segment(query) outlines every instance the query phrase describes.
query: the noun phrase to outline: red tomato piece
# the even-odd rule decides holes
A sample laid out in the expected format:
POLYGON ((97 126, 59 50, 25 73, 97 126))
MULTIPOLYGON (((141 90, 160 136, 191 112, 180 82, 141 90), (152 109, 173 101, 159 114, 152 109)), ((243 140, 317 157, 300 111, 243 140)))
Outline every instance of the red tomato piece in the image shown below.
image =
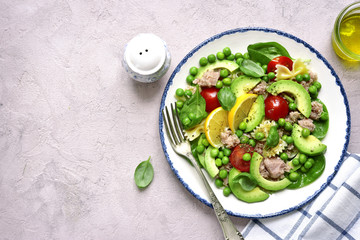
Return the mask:
POLYGON ((219 91, 220 90, 215 87, 210 87, 212 88, 206 88, 202 89, 201 94, 202 98, 203 96, 206 102, 206 112, 210 112, 217 108, 221 106, 218 99, 217 94, 219 91))
POLYGON ((282 65, 287 67, 290 71, 292 70, 293 62, 291 59, 285 56, 278 56, 280 57, 276 57, 269 62, 268 65, 267 69, 267 73, 271 72, 275 72, 276 68, 276 65, 282 65))
POLYGON ((265 100, 265 116, 270 119, 273 120, 277 121, 280 118, 284 118, 288 115, 289 109, 287 101, 283 98, 279 96, 277 96, 269 95, 265 100))
POLYGON ((255 149, 251 146, 246 144, 241 144, 239 145, 238 145, 233 149, 231 154, 229 157, 229 159, 232 165, 237 169, 242 172, 249 172, 250 168, 250 161, 244 161, 243 159, 243 155, 246 153, 250 153, 251 157, 255 149))

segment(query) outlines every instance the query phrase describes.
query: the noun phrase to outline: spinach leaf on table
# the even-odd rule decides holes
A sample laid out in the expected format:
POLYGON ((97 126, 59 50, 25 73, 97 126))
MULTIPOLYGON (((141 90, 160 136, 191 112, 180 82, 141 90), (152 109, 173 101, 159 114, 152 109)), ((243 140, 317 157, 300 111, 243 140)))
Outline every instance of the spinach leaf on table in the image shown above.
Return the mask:
POLYGON ((152 164, 150 162, 150 158, 152 157, 149 157, 148 160, 141 162, 137 167, 134 174, 134 177, 136 185, 140 188, 144 188, 148 186, 152 181, 153 180, 154 172, 152 164))
POLYGON ((185 130, 186 129, 189 129, 195 126, 201 122, 207 115, 206 110, 206 102, 204 98, 200 95, 199 87, 197 84, 197 88, 195 93, 186 101, 185 102, 182 108, 179 113, 179 117, 181 122, 184 123, 184 118, 188 118, 191 119, 190 120, 189 124, 183 126, 185 130), (189 118, 190 113, 194 114, 192 118, 189 118))
POLYGON ((225 87, 220 89, 217 95, 219 102, 223 109, 227 111, 230 111, 233 106, 234 106, 236 101, 236 97, 234 93, 227 87, 225 87))
POLYGON ((254 62, 259 62, 263 65, 267 65, 273 58, 280 56, 285 56, 291 58, 287 50, 280 44, 276 42, 259 42, 261 43, 252 44, 247 47, 248 52, 251 60, 256 61, 254 62))

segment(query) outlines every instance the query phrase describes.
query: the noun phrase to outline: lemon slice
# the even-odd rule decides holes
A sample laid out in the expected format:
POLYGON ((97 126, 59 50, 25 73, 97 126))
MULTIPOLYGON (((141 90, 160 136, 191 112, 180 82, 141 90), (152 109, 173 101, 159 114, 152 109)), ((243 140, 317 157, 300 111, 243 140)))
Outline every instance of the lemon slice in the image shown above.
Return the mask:
POLYGON ((244 94, 240 96, 237 99, 235 104, 228 114, 228 121, 230 129, 235 133, 235 132, 238 128, 240 123, 247 117, 250 110, 258 95, 256 94, 244 94))
POLYGON ((219 107, 215 109, 207 116, 204 127, 205 131, 205 135, 208 141, 213 147, 218 148, 222 147, 223 145, 221 141, 220 135, 227 127, 228 129, 228 111, 225 110, 221 107, 219 107))

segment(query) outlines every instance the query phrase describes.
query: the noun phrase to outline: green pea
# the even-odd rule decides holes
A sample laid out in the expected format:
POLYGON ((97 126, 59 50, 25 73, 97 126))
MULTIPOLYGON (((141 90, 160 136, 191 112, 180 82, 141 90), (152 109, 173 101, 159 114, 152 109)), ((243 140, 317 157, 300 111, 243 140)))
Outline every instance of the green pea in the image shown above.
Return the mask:
POLYGON ((219 171, 219 176, 221 179, 225 179, 227 177, 228 173, 225 169, 223 169, 219 171))
POLYGON ((227 56, 231 55, 231 51, 229 47, 225 47, 223 50, 224 55, 227 56))
POLYGON ((289 180, 293 182, 297 181, 299 179, 300 175, 300 174, 296 172, 293 172, 289 174, 289 180))
POLYGON ((310 86, 308 90, 310 94, 316 94, 318 92, 317 88, 313 85, 311 86, 310 86))
POLYGON ((188 116, 190 120, 194 120, 196 117, 195 113, 192 112, 188 114, 188 116))
POLYGON ((228 55, 226 59, 232 61, 235 59, 235 55, 234 54, 230 54, 229 57, 228 55))
POLYGON ((229 74, 228 70, 226 69, 221 69, 220 71, 220 75, 222 78, 226 78, 229 74))
POLYGON ((196 149, 196 150, 198 154, 202 154, 204 152, 205 148, 205 146, 201 144, 197 146, 196 149))
POLYGON ((249 139, 250 138, 245 135, 242 135, 240 138, 240 143, 244 144, 248 143, 249 139))
POLYGON ((260 62, 256 62, 257 65, 261 67, 262 67, 261 63, 260 62))
POLYGON ((301 82, 303 80, 303 76, 300 74, 298 74, 298 76, 297 74, 295 78, 297 82, 301 82))
POLYGON ((190 85, 192 85, 194 80, 195 80, 194 76, 190 75, 188 75, 186 79, 186 82, 190 85))
POLYGON ((237 59, 236 62, 238 65, 242 65, 241 64, 244 59, 245 58, 241 57, 237 59))
POLYGON ((249 53, 247 52, 243 54, 243 58, 246 59, 250 59, 249 53))
POLYGON ((216 54, 217 58, 217 59, 222 60, 226 57, 225 56, 223 52, 219 52, 216 54))
POLYGON ((284 127, 285 123, 286 122, 284 118, 279 118, 278 120, 278 124, 280 127, 284 127))
POLYGON ((207 58, 208 62, 210 63, 214 63, 216 60, 216 56, 214 54, 210 54, 207 58))
POLYGON ((287 144, 292 144, 294 141, 292 137, 293 136, 288 136, 285 141, 287 144))
POLYGON ((235 131, 236 136, 240 138, 243 134, 243 131, 238 129, 238 130, 235 131))
POLYGON ((224 166, 225 165, 229 163, 229 157, 225 156, 222 158, 222 162, 224 166))
POLYGON ((215 163, 215 164, 217 167, 221 167, 222 165, 222 160, 220 158, 216 158, 215 163))
POLYGON ((307 73, 306 72, 303 76, 303 80, 305 81, 309 81, 310 79, 310 75, 307 73))
POLYGON ((216 158, 219 152, 220 151, 216 148, 213 148, 210 153, 210 156, 214 158, 216 158))
POLYGON ((180 97, 182 97, 184 94, 184 90, 182 88, 178 88, 176 91, 176 95, 180 97))
POLYGON ((304 154, 300 154, 299 156, 299 160, 301 164, 304 164, 307 160, 307 156, 304 154))
POLYGON ((221 179, 217 178, 215 181, 215 183, 216 187, 221 188, 223 185, 223 181, 221 179))
POLYGON ((198 68, 194 66, 190 68, 189 72, 192 76, 196 76, 198 72, 198 68))
POLYGON ((296 166, 300 164, 299 160, 300 159, 296 158, 292 160, 293 165, 296 166))
POLYGON ((223 82, 219 80, 219 82, 218 80, 215 87, 219 89, 221 89, 223 86, 223 82))
POLYGON ((249 139, 249 140, 248 144, 253 147, 255 147, 256 143, 257 142, 253 139, 249 139))
POLYGON ((314 165, 309 161, 307 161, 304 163, 304 167, 308 169, 309 169, 314 165))
POLYGON ((269 72, 268 74, 268 78, 271 80, 275 78, 275 73, 273 72, 269 72))
POLYGON ((267 71, 267 65, 263 65, 261 66, 264 71, 265 74, 267 71))
POLYGON ((263 139, 264 139, 265 136, 263 132, 257 132, 255 135, 255 139, 259 141, 263 139))
POLYGON ((309 170, 303 166, 300 168, 301 173, 302 172, 305 173, 309 170))
POLYGON ((239 128, 241 130, 246 130, 247 126, 247 123, 243 121, 243 122, 240 123, 239 128))
POLYGON ((265 74, 262 78, 263 81, 268 82, 269 80, 268 76, 266 75, 265 74))
POLYGON ((203 139, 202 142, 202 144, 206 147, 210 146, 209 145, 209 143, 207 139, 203 139))
POLYGON ((223 195, 227 197, 228 196, 231 194, 231 189, 229 187, 225 187, 223 190, 223 195))
POLYGON ((329 119, 329 116, 327 112, 322 112, 320 118, 320 120, 325 121, 329 119))
POLYGON ((243 160, 246 161, 250 161, 251 159, 251 154, 249 153, 245 153, 243 156, 243 160))
POLYGON ((217 157, 221 159, 224 157, 223 151, 219 151, 218 156, 217 157))
POLYGON ((182 124, 185 126, 189 125, 191 122, 191 121, 188 117, 184 117, 182 120, 182 124))
POLYGON ((242 58, 243 55, 242 54, 238 52, 238 53, 235 54, 235 59, 242 58))
POLYGON ((289 156, 288 158, 288 155, 284 152, 280 154, 280 158, 285 161, 288 160, 289 156))
POLYGON ((232 81, 230 78, 227 77, 222 80, 224 85, 228 86, 231 85, 232 81))
POLYGON ((293 127, 291 123, 289 122, 285 122, 284 129, 287 131, 292 131, 293 127))
POLYGON ((322 86, 320 82, 317 81, 313 82, 312 86, 313 85, 314 86, 319 90, 320 90, 322 86))
POLYGON ((229 157, 231 154, 231 150, 227 148, 224 148, 223 151, 225 156, 229 157))
POLYGON ((180 100, 179 99, 176 103, 177 108, 181 109, 183 107, 184 103, 184 102, 180 100))
POLYGON ((206 57, 201 57, 203 58, 200 58, 199 62, 200 66, 206 66, 208 63, 208 61, 206 57))
POLYGON ((312 163, 310 164, 314 164, 315 162, 313 158, 308 158, 307 162, 308 161, 312 163))
POLYGON ((292 112, 293 111, 297 109, 297 104, 293 102, 291 103, 289 103, 289 108, 292 112))
POLYGON ((310 130, 307 128, 303 128, 302 131, 302 135, 305 139, 306 138, 310 135, 310 130))
POLYGON ((190 97, 192 96, 192 91, 188 89, 184 91, 185 96, 190 97))

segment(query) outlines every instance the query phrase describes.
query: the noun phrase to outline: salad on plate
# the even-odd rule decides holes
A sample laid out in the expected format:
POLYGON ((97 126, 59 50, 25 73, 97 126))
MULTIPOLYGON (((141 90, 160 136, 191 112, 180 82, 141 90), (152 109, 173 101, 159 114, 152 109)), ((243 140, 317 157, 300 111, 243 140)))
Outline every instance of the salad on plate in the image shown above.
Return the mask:
POLYGON ((248 45, 247 52, 241 53, 227 47, 215 53, 199 58, 199 65, 190 68, 188 76, 184 80, 186 86, 176 89, 175 94, 177 111, 187 137, 191 143, 192 152, 195 158, 213 180, 216 187, 221 188, 225 196, 232 194, 242 202, 260 202, 279 191, 291 191, 311 184, 324 172, 326 160, 324 156, 327 146, 320 141, 328 134, 329 116, 326 106, 318 97, 321 85, 316 73, 316 69, 311 69, 311 59, 301 59, 291 55, 285 47, 276 42, 260 42, 248 45))

